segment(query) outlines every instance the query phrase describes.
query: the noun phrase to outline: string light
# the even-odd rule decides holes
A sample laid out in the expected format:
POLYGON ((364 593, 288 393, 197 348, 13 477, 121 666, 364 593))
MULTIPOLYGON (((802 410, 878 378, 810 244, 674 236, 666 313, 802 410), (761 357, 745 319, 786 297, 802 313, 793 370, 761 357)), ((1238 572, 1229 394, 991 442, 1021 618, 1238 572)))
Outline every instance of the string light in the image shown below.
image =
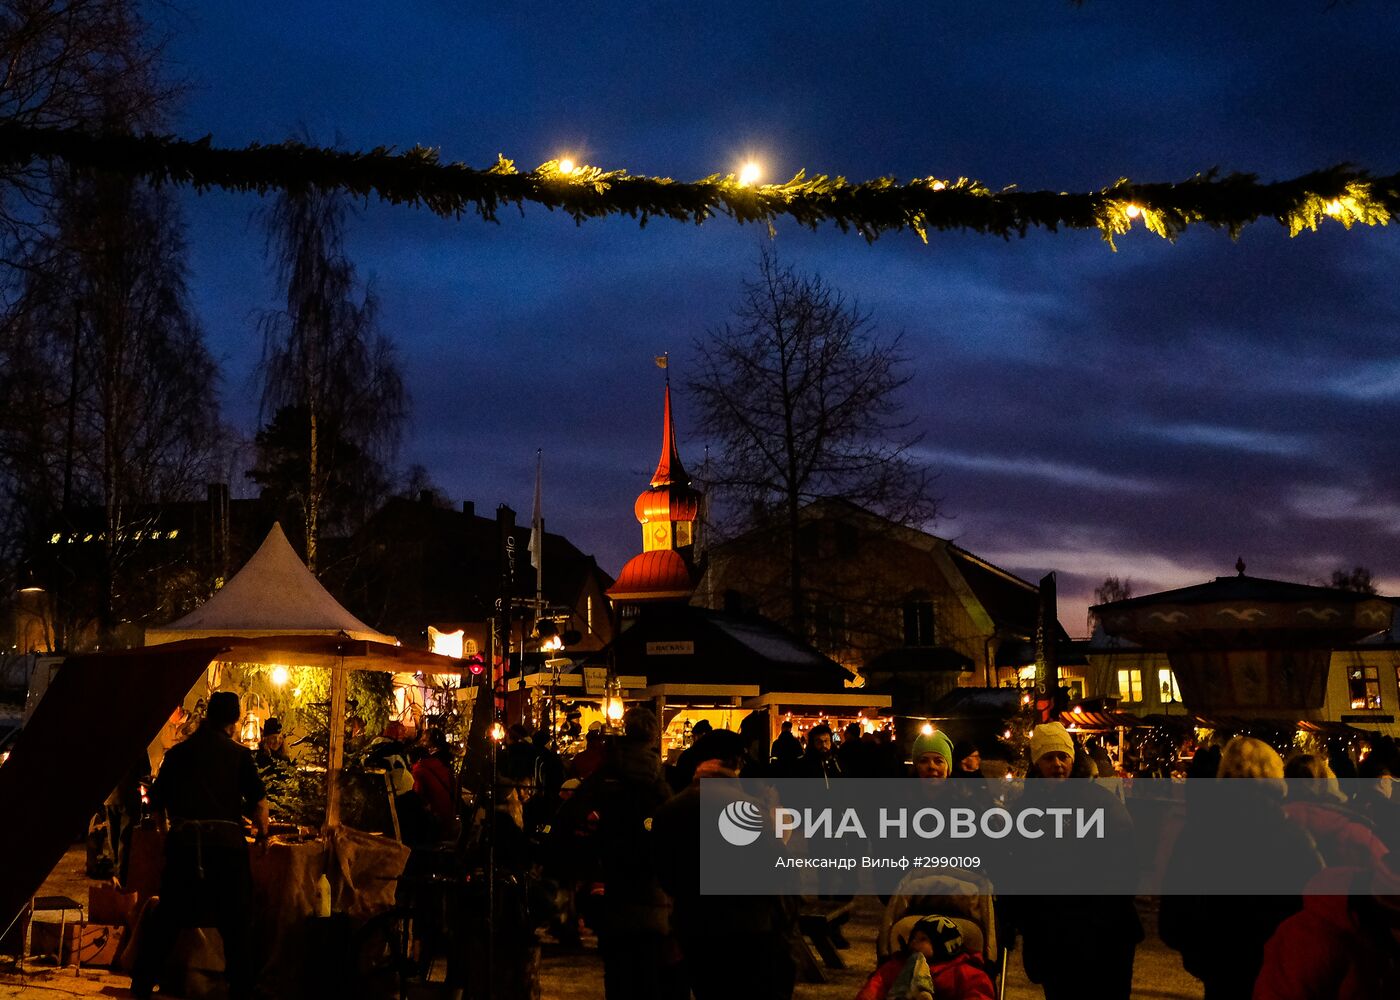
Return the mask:
POLYGON ((738 177, 738 182, 740 186, 751 186, 757 183, 761 176, 761 169, 757 162, 753 161, 748 161, 741 168, 738 177))
POLYGON ((570 158, 566 157, 558 160, 558 172, 565 175, 573 174, 575 168, 575 162, 570 158))
POLYGON ((272 667, 270 678, 273 685, 280 687, 284 686, 288 683, 290 675, 287 667, 279 664, 272 667))
POLYGON ((1137 204, 1129 203, 1125 209, 1125 214, 1130 218, 1138 218, 1142 213, 1142 209, 1137 204))

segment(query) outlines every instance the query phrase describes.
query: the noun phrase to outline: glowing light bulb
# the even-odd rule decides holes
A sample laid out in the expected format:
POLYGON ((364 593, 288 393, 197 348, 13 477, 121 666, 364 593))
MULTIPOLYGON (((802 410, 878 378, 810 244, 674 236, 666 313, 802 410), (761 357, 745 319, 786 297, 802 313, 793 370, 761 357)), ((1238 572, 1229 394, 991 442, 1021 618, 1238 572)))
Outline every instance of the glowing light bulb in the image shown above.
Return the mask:
POLYGON ((287 684, 289 680, 289 672, 287 667, 282 665, 277 665, 272 668, 270 678, 272 683, 277 687, 281 687, 287 684))
POLYGON ((559 160, 557 166, 558 172, 562 174, 568 175, 573 173, 576 167, 575 162, 570 158, 565 157, 559 160))
POLYGON ((1126 206, 1125 213, 1129 218, 1136 218, 1141 215, 1142 210, 1138 205, 1130 203, 1126 206))
POLYGON ((931 186, 933 190, 938 191, 944 190, 946 186, 945 182, 935 180, 931 186))
POLYGON ((505 730, 501 722, 498 721, 493 723, 491 730, 491 738, 498 742, 504 739, 505 735, 505 730))
POLYGON ((761 177, 761 169, 755 161, 748 161, 742 167, 738 176, 738 183, 742 186, 750 186, 756 183, 761 177))
POLYGON ((609 720, 616 722, 622 719, 624 712, 624 706, 620 698, 609 699, 606 709, 606 714, 609 720))
POLYGON ((920 729, 921 735, 926 736, 930 736, 934 734, 935 730, 933 726, 930 722, 925 722, 920 729))
POLYGON ((1326 204, 1325 209, 1326 214, 1335 217, 1343 213, 1343 206, 1340 200, 1331 200, 1326 204))

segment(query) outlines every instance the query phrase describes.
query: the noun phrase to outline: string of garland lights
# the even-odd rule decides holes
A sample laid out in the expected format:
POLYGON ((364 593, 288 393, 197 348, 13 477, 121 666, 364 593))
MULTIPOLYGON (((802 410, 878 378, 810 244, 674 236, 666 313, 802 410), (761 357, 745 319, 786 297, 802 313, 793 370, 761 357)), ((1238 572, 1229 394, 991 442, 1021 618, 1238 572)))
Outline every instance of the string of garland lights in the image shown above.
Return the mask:
POLYGON ((0 125, 0 168, 24 166, 36 160, 59 159, 74 167, 145 177, 151 181, 263 194, 277 189, 338 188, 360 197, 423 207, 444 218, 458 218, 469 211, 496 222, 500 207, 531 203, 566 213, 577 222, 612 215, 630 215, 643 225, 655 217, 700 224, 720 214, 741 223, 773 224, 785 215, 811 229, 828 222, 872 241, 885 233, 911 231, 927 242, 929 231, 963 230, 1006 238, 1032 230, 1098 230, 1109 244, 1138 225, 1171 241, 1195 224, 1226 230, 1234 237, 1258 219, 1275 219, 1294 236, 1330 220, 1347 227, 1387 225, 1400 208, 1400 173, 1379 178, 1344 164, 1279 182, 1262 183, 1254 175, 1209 171, 1175 183, 1136 183, 1124 178, 1099 191, 1075 193, 990 188, 970 178, 921 178, 902 183, 887 177, 861 182, 801 172, 784 183, 760 184, 752 165, 736 175, 713 175, 690 183, 553 160, 525 173, 504 157, 487 170, 441 161, 436 150, 418 146, 402 153, 383 146, 363 153, 335 150, 289 141, 234 149, 214 147, 209 137, 195 141, 152 135, 106 134, 0 125))

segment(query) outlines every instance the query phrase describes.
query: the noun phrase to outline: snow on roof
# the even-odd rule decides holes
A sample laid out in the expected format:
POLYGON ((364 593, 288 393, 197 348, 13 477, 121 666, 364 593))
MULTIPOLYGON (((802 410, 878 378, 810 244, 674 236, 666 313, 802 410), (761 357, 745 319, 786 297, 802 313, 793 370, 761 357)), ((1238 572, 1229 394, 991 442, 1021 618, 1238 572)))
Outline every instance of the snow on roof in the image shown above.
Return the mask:
POLYGON ((245 565, 216 593, 188 615, 160 628, 146 630, 145 642, 147 646, 184 639, 213 636, 334 635, 345 633, 351 638, 393 644, 398 640, 373 630, 341 606, 306 567, 291 546, 279 524, 274 524, 266 539, 245 565))

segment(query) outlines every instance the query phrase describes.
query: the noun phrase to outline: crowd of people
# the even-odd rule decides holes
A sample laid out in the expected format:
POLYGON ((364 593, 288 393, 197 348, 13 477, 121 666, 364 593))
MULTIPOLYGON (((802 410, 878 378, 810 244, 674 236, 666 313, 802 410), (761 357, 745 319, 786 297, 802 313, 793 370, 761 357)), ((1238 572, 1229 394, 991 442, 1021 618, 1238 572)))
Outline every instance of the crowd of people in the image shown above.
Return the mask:
MULTIPOLYGON (((609 1000, 631 997, 781 997, 793 994, 797 903, 789 896, 710 896, 700 891, 698 782, 702 779, 912 777, 931 795, 942 788, 970 803, 990 805, 1013 784, 986 780, 978 746, 925 728, 907 754, 886 735, 815 726, 800 740, 788 723, 770 744, 767 715, 755 714, 734 732, 696 725, 693 743, 669 766, 659 758, 656 720, 646 708, 629 711, 622 736, 590 735, 587 748, 566 765, 521 727, 502 751, 502 773, 521 788, 533 780, 534 826, 523 833, 538 846, 537 869, 566 888, 566 918, 554 926, 557 937, 571 941, 582 918, 598 933, 609 1000), (547 771, 557 776, 557 791, 550 791, 547 771)), ((1400 996, 1400 878, 1387 862, 1400 837, 1400 802, 1389 798, 1389 776, 1399 768, 1394 746, 1382 740, 1354 771, 1348 759, 1299 754, 1287 761, 1260 739, 1239 737, 1197 753, 1189 777, 1254 778, 1240 786, 1240 824, 1220 827, 1215 815, 1193 822, 1188 793, 1186 819, 1168 863, 1158 930, 1212 999, 1219 997, 1298 998, 1400 996), (1206 857, 1238 870, 1271 852, 1294 852, 1289 878, 1308 872, 1319 883, 1275 886, 1267 896, 1191 896, 1171 894, 1175 867, 1206 857), (1368 781, 1353 800, 1339 794, 1334 767, 1368 781)), ((1085 856, 1084 879, 1123 887, 1118 894, 1007 895, 998 900, 1004 940, 1018 940, 1024 969, 1048 997, 1130 997, 1136 948, 1145 938, 1134 889, 1145 863, 1117 771, 1101 745, 1082 745, 1057 722, 1034 728, 1023 782, 1013 783, 1022 806, 1066 798, 1106 811, 1111 849, 1085 856), (1093 962, 1067 943, 1067 937, 1093 942, 1093 962)), ((981 956, 955 944, 946 929, 930 924, 901 942, 903 951, 874 971, 859 998, 988 996, 981 956)))
MULTIPOLYGON (((1039 724, 1031 733, 1024 781, 989 781, 977 746, 926 726, 906 753, 888 735, 815 726, 801 739, 788 723, 771 743, 767 713, 753 713, 734 731, 696 725, 692 744, 672 763, 661 760, 658 720, 648 708, 629 709, 620 733, 589 732, 583 749, 565 761, 542 733, 511 725, 496 753, 494 808, 463 809, 456 759, 443 733, 427 729, 415 746, 381 742, 371 762, 389 774, 405 842, 419 848, 490 843, 494 864, 553 903, 553 915, 532 911, 518 922, 527 939, 545 924, 560 944, 578 944, 581 925, 597 934, 608 1000, 781 998, 793 996, 800 946, 798 897, 778 895, 717 896, 701 891, 699 783, 794 777, 833 783, 852 778, 903 777, 919 799, 988 807, 1013 794, 1021 806, 1074 805, 1105 811, 1106 839, 1078 858, 1059 854, 1045 864, 1070 865, 1097 893, 999 894, 997 937, 1004 947, 1019 939, 1020 961, 1047 998, 1131 996, 1135 953, 1145 936, 1136 889, 1145 864, 1119 778, 1102 747, 1081 745, 1058 723, 1039 724), (1074 942, 1092 942, 1090 962, 1074 942)), ((1390 797, 1390 777, 1400 770, 1395 745, 1381 739, 1354 770, 1349 756, 1281 755, 1261 740, 1240 736, 1196 752, 1186 786, 1184 823, 1167 851, 1157 930, 1212 999, 1230 997, 1283 1000, 1400 997, 1400 865, 1400 802, 1390 797), (1270 879, 1268 895, 1183 895, 1172 887, 1208 885, 1213 873, 1251 873, 1270 879), (1200 808, 1197 779, 1232 778, 1229 816, 1200 808), (1341 793, 1337 774, 1362 779, 1352 799, 1341 793)), ((235 995, 249 991, 247 863, 240 812, 265 836, 269 817, 259 771, 287 765, 280 726, 268 724, 255 754, 232 740, 238 700, 216 694, 203 728, 166 756, 154 798, 170 819, 163 917, 139 960, 134 987, 149 992, 174 929, 208 898, 181 888, 212 879, 224 899, 222 923, 235 995)), ((899 936, 897 950, 873 969, 857 1000, 979 1000, 993 996, 995 972, 954 922, 929 912, 899 936)), ((1033 855, 1019 859, 1030 869, 1043 862, 1033 855)))

